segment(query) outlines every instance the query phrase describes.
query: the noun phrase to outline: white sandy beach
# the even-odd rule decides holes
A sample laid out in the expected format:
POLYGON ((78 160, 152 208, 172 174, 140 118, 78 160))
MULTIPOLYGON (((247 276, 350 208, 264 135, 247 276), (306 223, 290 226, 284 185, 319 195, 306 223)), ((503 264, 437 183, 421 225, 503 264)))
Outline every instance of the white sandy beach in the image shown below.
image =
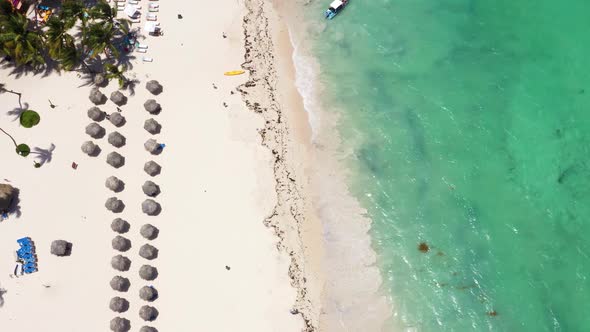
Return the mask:
MULTIPOLYGON (((0 70, 0 80, 8 89, 22 92, 22 101, 41 114, 41 124, 31 129, 22 128, 7 112, 18 106, 17 97, 8 93, 0 94, 0 126, 21 142, 43 149, 56 145, 50 159, 39 170, 33 167, 34 153, 25 159, 13 153, 14 147, 8 137, 0 136, 0 183, 9 183, 20 190, 20 218, 14 215, 0 224, 0 287, 6 290, 0 310, 0 325, 3 331, 107 331, 112 318, 118 316, 130 319, 133 332, 145 325, 154 326, 160 331, 301 331, 304 327, 302 316, 290 314, 298 296, 288 272, 292 259, 284 250, 277 250, 277 239, 272 229, 262 224, 277 202, 271 151, 262 145, 258 130, 264 126, 264 118, 246 108, 239 93, 230 94, 247 76, 225 77, 223 71, 239 69, 244 59, 242 17, 244 10, 241 1, 160 1, 159 19, 165 36, 148 38, 142 42, 150 46, 146 55, 155 59, 151 64, 135 60, 131 71, 139 82, 127 105, 121 107, 127 123, 119 129, 105 120, 100 123, 108 134, 116 130, 127 138, 126 146, 118 149, 107 143, 107 138, 92 140, 83 130, 91 121, 85 113, 92 105, 88 98, 90 87, 74 73, 14 76, 6 69, 0 70), (116 234, 110 228, 111 221, 118 216, 131 224, 130 232, 122 235, 131 240, 132 248, 124 254, 132 260, 131 270, 118 273, 110 267, 110 258, 119 253, 111 248, 111 240, 116 234), (36 244, 39 266, 39 272, 15 278, 9 277, 15 266, 16 239, 29 235, 36 244), (143 102, 150 98, 156 99, 164 109, 155 117, 162 125, 162 132, 154 137, 167 145, 161 155, 151 156, 142 145, 151 135, 143 129, 143 122, 152 116, 143 109, 143 102), (159 291, 159 298, 150 304, 158 309, 159 315, 153 323, 143 322, 138 315, 139 308, 146 303, 138 297, 139 288, 151 284, 159 291), (141 212, 141 202, 146 198, 140 187, 148 179, 158 184, 163 192, 154 199, 162 205, 162 214, 150 217, 141 212), (59 258, 50 254, 50 244, 55 238, 73 242, 72 256, 59 258), (125 294, 110 289, 109 282, 117 274, 131 279, 131 287, 125 294), (130 309, 118 315, 109 309, 109 300, 116 295, 130 301, 130 309), (138 255, 139 247, 148 241, 159 249, 159 257, 149 262, 138 255), (157 267, 160 276, 152 282, 141 280, 137 272, 144 263, 157 267), (125 189, 116 195, 104 187, 105 178, 113 174, 125 182, 125 189), (160 228, 159 237, 151 242, 139 236, 139 228, 148 222, 160 228), (120 198, 127 205, 122 213, 114 214, 104 208, 105 199, 112 196, 120 198), (103 149, 98 157, 90 157, 83 154, 79 146, 87 140, 95 141, 103 149), (106 154, 116 150, 126 158, 126 164, 117 170, 106 163, 106 154), (162 173, 151 179, 143 170, 144 163, 152 159, 162 165, 162 173), (149 79, 157 79, 164 87, 164 93, 154 97, 144 87, 149 79), (69 167, 73 161, 79 164, 76 170, 69 167), (48 99, 58 106, 51 110, 48 99)), ((109 113, 115 112, 115 105, 109 100, 101 109, 109 113)), ((102 90, 108 97, 117 87, 115 81, 102 90)), ((312 287, 315 298, 320 291, 312 287)))

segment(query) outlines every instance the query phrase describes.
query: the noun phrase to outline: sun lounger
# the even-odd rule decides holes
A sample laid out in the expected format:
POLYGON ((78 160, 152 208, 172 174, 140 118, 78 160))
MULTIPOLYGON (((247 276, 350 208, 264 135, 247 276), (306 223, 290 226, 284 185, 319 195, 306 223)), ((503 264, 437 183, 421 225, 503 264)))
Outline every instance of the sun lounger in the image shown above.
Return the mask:
POLYGON ((159 4, 155 3, 150 3, 149 6, 149 8, 159 8, 159 4))
POLYGON ((25 237, 18 239, 17 242, 19 245, 28 244, 32 244, 32 241, 30 237, 25 237))
POLYGON ((147 51, 147 49, 143 49, 137 48, 135 51, 139 53, 146 53, 147 51))
POLYGON ((141 19, 139 18, 135 18, 137 19, 131 19, 130 22, 133 23, 140 23, 141 21, 141 19))
POLYGON ((143 57, 143 62, 153 62, 153 58, 149 57, 143 57))
POLYGON ((153 13, 159 12, 159 9, 157 8, 148 8, 148 12, 153 13))
POLYGON ((157 16, 147 16, 146 20, 147 19, 149 21, 157 21, 157 16))
POLYGON ((24 264, 22 268, 23 272, 27 274, 32 273, 38 271, 36 264, 32 263, 26 263, 28 264, 24 264))
POLYGON ((149 46, 144 44, 138 43, 136 46, 141 49, 147 49, 148 47, 149 46))

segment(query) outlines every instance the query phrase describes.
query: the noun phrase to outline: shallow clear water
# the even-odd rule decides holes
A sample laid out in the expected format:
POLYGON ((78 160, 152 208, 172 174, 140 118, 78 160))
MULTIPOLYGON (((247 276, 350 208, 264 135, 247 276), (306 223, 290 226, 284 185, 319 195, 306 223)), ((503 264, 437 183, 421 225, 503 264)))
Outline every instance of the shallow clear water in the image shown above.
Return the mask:
POLYGON ((590 72, 589 1, 581 0, 562 2, 544 0, 496 1, 454 0, 355 0, 334 20, 322 26, 322 12, 330 1, 316 1, 303 8, 311 26, 314 52, 321 66, 321 80, 326 86, 322 96, 324 112, 338 112, 342 149, 355 149, 347 162, 353 173, 349 180, 353 192, 368 210, 373 223, 372 235, 384 281, 383 289, 392 296, 396 314, 390 321, 391 328, 414 328, 421 331, 589 331, 590 317, 586 311, 590 302, 590 242, 586 237, 590 232, 590 72), (421 241, 431 246, 427 254, 416 248, 421 241))

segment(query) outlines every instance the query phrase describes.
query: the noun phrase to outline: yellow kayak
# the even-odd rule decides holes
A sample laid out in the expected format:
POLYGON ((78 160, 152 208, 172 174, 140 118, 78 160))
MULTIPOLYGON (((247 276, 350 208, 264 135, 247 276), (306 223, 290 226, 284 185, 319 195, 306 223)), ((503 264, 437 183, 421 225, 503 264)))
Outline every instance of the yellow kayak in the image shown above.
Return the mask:
POLYGON ((232 76, 244 74, 246 72, 243 70, 237 70, 233 71, 229 71, 224 73, 225 76, 232 76))

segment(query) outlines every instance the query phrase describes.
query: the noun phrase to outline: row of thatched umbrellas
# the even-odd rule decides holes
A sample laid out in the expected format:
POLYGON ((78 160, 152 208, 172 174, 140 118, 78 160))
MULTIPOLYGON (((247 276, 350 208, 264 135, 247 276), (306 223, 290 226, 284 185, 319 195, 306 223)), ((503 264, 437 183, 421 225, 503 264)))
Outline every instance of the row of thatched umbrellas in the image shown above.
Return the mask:
MULTIPOLYGON (((86 132, 92 139, 102 139, 106 134, 106 130, 98 123, 106 119, 118 129, 127 123, 125 117, 117 112, 108 115, 97 106, 106 103, 107 97, 97 88, 93 88, 88 99, 96 105, 88 109, 87 115, 93 122, 86 127, 86 132)), ((129 231, 130 225, 127 221, 117 217, 111 224, 111 229, 118 234, 112 241, 112 248, 120 252, 126 252, 131 249, 131 241, 122 235, 129 231)), ((131 261, 128 257, 118 254, 111 259, 111 266, 116 270, 122 272, 128 271, 131 266, 131 261)), ((130 286, 130 280, 118 274, 109 282, 114 291, 127 292, 130 286)), ((122 297, 116 296, 111 299, 109 306, 112 311, 119 313, 126 312, 129 308, 129 302, 122 297)), ((142 265, 139 271, 139 277, 150 282, 158 277, 158 271, 156 267, 149 265, 142 265)), ((111 330, 117 332, 130 330, 130 320, 120 317, 116 317, 109 322, 111 330)), ((161 210, 160 204, 152 199, 146 199, 142 204, 142 211, 151 216, 157 215, 161 210)), ((125 183, 115 176, 109 176, 105 182, 105 186, 117 194, 125 189, 125 183)), ((155 260, 158 256, 158 249, 150 244, 144 244, 139 251, 139 255, 146 260, 155 260)), ((125 165, 125 157, 114 150, 108 154, 106 160, 108 164, 115 168, 119 168, 125 165)), ((145 305, 140 308, 139 315, 144 321, 152 321, 156 319, 159 313, 155 307, 145 305)), ((116 197, 109 197, 105 203, 105 208, 114 213, 121 213, 126 205, 116 197)), ((108 134, 107 142, 116 148, 120 148, 126 145, 126 137, 117 131, 108 134)), ((141 299, 152 303, 158 296, 157 290, 152 286, 145 286, 140 289, 139 294, 141 299)), ((159 230, 151 224, 145 224, 140 228, 140 233, 146 240, 153 240, 158 236, 159 230)), ((98 156, 101 152, 100 146, 91 141, 85 141, 81 148, 84 153, 92 157, 98 156)), ((159 186, 152 181, 147 180, 142 187, 143 193, 150 197, 156 197, 160 192, 159 186)), ((162 127, 154 118, 148 118, 144 124, 144 129, 152 135, 160 133, 162 127)), ((153 177, 161 173, 161 166, 154 161, 147 161, 144 166, 144 172, 153 177)), ((150 138, 144 145, 145 149, 153 155, 159 154, 163 147, 156 141, 150 138)), ((154 99, 149 99, 144 104, 145 110, 154 115, 159 114, 161 107, 154 99)), ((119 91, 114 91, 109 99, 119 107, 127 103, 127 97, 119 91)), ((149 81, 145 86, 152 94, 156 95, 162 92, 163 88, 157 81, 149 81)), ((154 327, 143 326, 139 332, 158 332, 154 327)))

